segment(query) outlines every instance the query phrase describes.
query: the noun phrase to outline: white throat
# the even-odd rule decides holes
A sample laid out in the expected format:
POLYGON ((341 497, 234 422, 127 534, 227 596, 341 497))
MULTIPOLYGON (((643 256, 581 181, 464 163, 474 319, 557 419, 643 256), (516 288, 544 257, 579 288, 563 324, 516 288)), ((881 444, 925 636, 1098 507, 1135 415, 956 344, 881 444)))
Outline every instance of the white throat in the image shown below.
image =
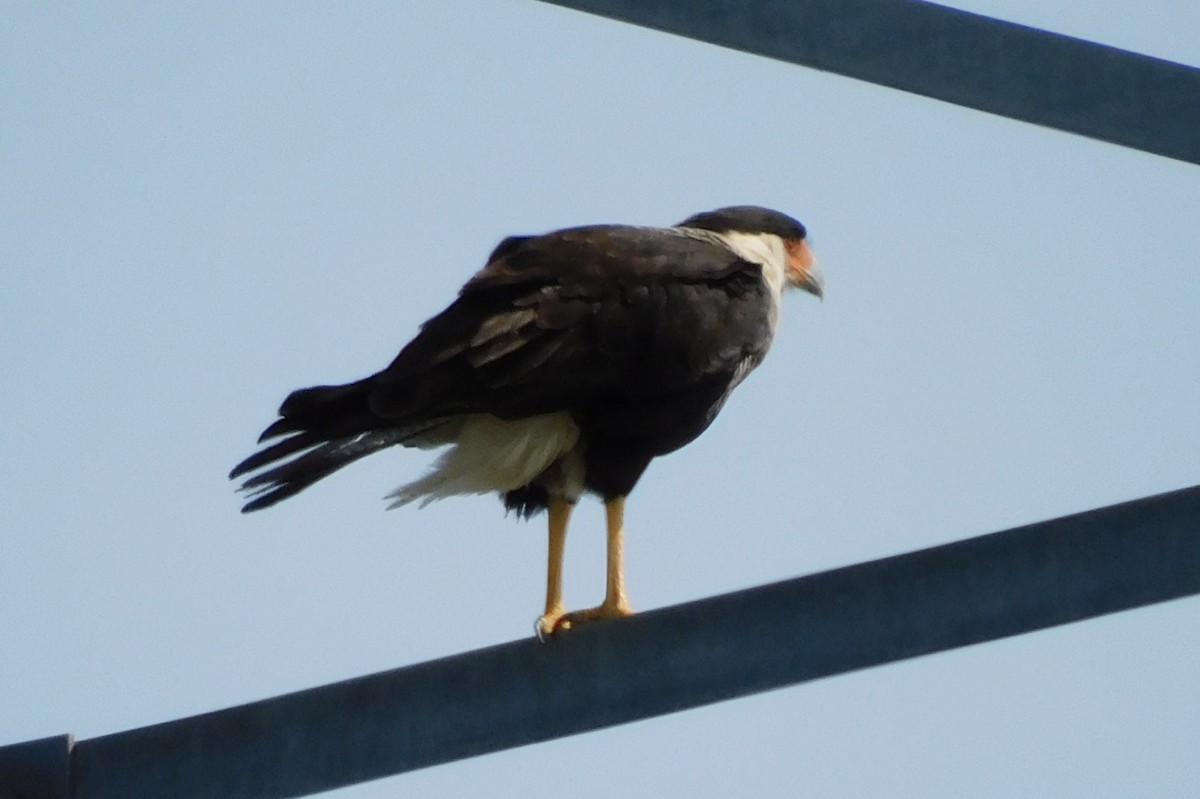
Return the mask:
POLYGON ((787 250, 781 237, 773 234, 732 232, 716 234, 724 243, 740 257, 749 262, 760 264, 763 268, 763 276, 775 301, 781 296, 785 283, 789 259, 787 250))

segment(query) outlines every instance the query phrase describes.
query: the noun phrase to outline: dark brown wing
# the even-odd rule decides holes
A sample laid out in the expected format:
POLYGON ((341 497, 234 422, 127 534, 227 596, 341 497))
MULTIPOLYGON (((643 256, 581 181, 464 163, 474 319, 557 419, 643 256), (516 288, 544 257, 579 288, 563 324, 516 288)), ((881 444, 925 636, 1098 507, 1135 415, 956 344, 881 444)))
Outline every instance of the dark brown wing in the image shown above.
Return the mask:
POLYGON ((747 359, 757 363, 771 341, 770 300, 758 265, 745 262, 719 243, 670 229, 606 226, 572 229, 543 236, 502 241, 485 268, 472 278, 451 306, 425 324, 420 333, 375 380, 369 403, 373 412, 387 419, 406 420, 485 411, 509 418, 576 408, 612 398, 668 394, 714 375, 735 373, 747 359))

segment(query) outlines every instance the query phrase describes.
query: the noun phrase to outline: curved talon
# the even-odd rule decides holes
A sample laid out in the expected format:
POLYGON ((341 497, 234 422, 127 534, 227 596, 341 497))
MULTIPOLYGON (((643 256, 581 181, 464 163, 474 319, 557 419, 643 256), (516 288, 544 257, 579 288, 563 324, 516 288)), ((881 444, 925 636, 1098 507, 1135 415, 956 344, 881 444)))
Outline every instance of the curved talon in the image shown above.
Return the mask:
POLYGON ((564 613, 560 608, 559 610, 552 612, 548 612, 539 617, 535 621, 535 634, 540 643, 545 643, 556 633, 561 629, 569 629, 569 624, 566 628, 560 627, 564 613))

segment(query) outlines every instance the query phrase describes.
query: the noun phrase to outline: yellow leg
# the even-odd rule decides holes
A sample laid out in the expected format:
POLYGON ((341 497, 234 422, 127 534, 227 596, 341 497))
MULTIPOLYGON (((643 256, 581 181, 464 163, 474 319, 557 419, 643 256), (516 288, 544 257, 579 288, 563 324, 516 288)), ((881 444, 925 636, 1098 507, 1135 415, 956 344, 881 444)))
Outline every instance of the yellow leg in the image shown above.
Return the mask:
POLYGON ((623 567, 623 522, 625 497, 616 497, 605 501, 607 529, 607 564, 606 593, 604 601, 597 607, 560 615, 553 630, 564 630, 578 624, 594 620, 614 618, 631 615, 633 611, 628 601, 624 586, 623 567))
POLYGON ((547 584, 545 612, 537 621, 536 630, 539 637, 553 632, 565 610, 562 597, 562 578, 565 543, 569 520, 574 504, 561 497, 552 497, 549 502, 548 514, 549 518, 548 524, 549 532, 547 584))
POLYGON ((601 607, 609 609, 613 616, 629 615, 632 611, 629 605, 624 585, 623 564, 624 511, 625 497, 617 497, 605 502, 607 531, 607 560, 606 593, 605 599, 601 607))

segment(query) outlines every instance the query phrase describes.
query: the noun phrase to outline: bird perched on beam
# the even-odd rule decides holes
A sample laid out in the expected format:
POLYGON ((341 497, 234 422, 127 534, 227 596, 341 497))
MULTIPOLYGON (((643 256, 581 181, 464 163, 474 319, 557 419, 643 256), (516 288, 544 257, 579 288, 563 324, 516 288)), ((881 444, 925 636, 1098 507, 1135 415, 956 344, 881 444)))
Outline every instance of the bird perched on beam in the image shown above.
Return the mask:
POLYGON ((782 291, 791 285, 822 297, 824 281, 807 244, 805 226, 783 213, 755 206, 737 206, 697 214, 670 228, 599 225, 504 239, 446 310, 428 320, 385 370, 350 384, 304 388, 288 396, 258 442, 272 442, 234 467, 230 479, 253 473, 241 486, 251 497, 242 511, 259 510, 291 496, 359 458, 394 445, 423 448, 448 447, 426 475, 391 492, 392 507, 459 495, 498 492, 506 508, 526 517, 548 510, 549 556, 545 610, 536 627, 542 636, 588 621, 631 614, 621 568, 625 500, 653 458, 685 446, 707 429, 733 390, 765 357, 776 329, 782 291), (606 508, 608 569, 605 600, 596 608, 567 613, 562 602, 562 563, 569 516, 583 493, 599 495, 606 508))

